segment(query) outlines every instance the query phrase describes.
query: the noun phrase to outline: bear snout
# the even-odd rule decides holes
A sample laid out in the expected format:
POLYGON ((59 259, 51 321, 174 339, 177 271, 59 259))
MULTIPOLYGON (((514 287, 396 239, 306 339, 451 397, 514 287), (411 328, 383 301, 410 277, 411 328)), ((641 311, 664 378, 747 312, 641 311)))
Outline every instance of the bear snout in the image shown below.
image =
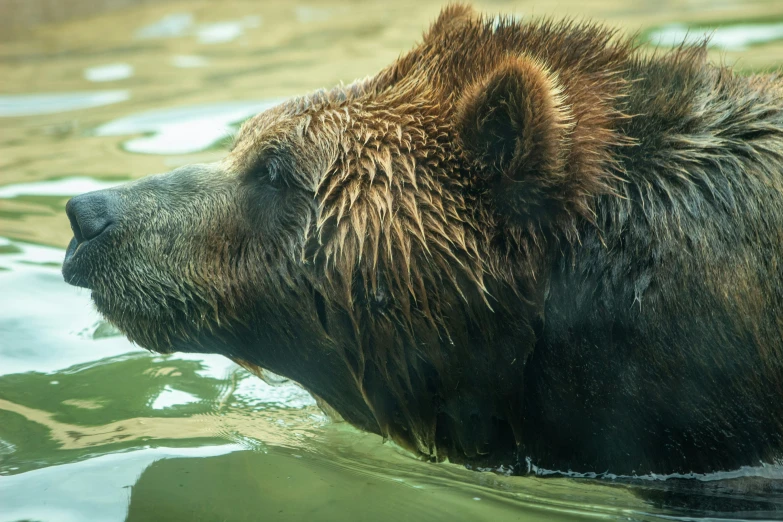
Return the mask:
POLYGON ((66 211, 75 239, 80 243, 96 238, 117 220, 116 194, 108 190, 102 190, 88 193, 74 197, 66 204, 66 211))
POLYGON ((67 249, 63 267, 63 274, 66 282, 76 286, 87 287, 87 277, 74 261, 74 257, 88 243, 100 238, 118 221, 118 195, 113 190, 103 190, 88 193, 74 197, 66 204, 66 211, 74 236, 67 249))

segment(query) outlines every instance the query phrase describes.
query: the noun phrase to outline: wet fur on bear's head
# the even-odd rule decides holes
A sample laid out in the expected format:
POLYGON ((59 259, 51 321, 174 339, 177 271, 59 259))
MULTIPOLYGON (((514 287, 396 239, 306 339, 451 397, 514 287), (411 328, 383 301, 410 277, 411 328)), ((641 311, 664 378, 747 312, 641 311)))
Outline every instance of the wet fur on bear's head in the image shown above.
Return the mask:
POLYGON ((704 68, 703 48, 677 50, 671 57, 639 58, 630 42, 597 25, 482 18, 465 6, 447 7, 419 45, 377 75, 352 84, 290 100, 245 122, 227 159, 215 165, 185 167, 113 190, 120 219, 101 242, 88 246, 65 267, 66 279, 91 287, 97 308, 132 340, 154 351, 220 352, 249 367, 269 369, 300 382, 352 423, 431 458, 482 464, 518 463, 534 429, 526 419, 527 364, 542 336, 552 273, 563 259, 572 261, 587 230, 596 235, 605 219, 595 207, 600 198, 627 202, 627 167, 634 160, 622 151, 639 145, 632 126, 634 72, 655 63, 686 76, 704 68))

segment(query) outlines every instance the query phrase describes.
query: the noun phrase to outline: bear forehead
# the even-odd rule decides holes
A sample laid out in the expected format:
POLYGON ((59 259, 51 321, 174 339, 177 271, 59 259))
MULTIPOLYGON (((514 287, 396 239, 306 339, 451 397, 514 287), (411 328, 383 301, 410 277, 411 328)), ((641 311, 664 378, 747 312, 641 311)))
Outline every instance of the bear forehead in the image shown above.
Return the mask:
POLYGON ((569 22, 538 21, 522 24, 510 17, 483 17, 466 6, 454 5, 446 8, 438 21, 430 29, 419 44, 374 76, 328 90, 322 90, 287 101, 248 120, 238 134, 234 149, 239 153, 258 145, 285 141, 304 137, 311 126, 325 125, 336 121, 325 117, 324 113, 361 108, 362 115, 352 114, 353 118, 364 116, 362 124, 373 125, 373 113, 390 124, 395 112, 437 109, 443 117, 451 113, 460 93, 513 54, 523 53, 548 65, 551 70, 558 71, 561 80, 568 83, 569 77, 614 69, 627 58, 629 51, 626 41, 616 41, 616 31, 592 24, 569 22))
POLYGON ((242 125, 236 136, 227 161, 235 166, 248 168, 260 156, 267 152, 282 150, 294 152, 299 156, 316 156, 333 151, 341 131, 349 120, 358 120, 356 114, 349 116, 348 111, 349 104, 368 92, 365 79, 346 86, 336 87, 329 91, 321 90, 299 97, 290 99, 251 118, 242 125))

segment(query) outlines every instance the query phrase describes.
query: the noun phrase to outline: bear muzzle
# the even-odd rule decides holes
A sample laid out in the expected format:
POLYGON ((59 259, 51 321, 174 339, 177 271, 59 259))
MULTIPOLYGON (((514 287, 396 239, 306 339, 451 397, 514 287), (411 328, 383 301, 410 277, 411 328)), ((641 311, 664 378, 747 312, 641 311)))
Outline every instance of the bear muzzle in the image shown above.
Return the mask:
POLYGON ((87 193, 74 197, 66 204, 66 212, 74 235, 67 248, 63 266, 63 275, 66 282, 72 285, 89 288, 89 275, 86 270, 80 269, 79 258, 93 245, 104 240, 108 233, 118 220, 118 196, 115 191, 109 189, 87 193))

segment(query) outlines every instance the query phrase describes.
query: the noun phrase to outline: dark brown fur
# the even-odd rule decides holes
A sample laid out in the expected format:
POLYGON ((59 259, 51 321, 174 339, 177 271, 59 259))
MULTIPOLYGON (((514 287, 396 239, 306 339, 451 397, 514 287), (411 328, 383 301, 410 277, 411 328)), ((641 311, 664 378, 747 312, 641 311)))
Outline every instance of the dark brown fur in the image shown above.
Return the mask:
POLYGON ((623 473, 711 471, 776 460, 783 445, 783 319, 783 285, 778 259, 783 251, 783 93, 777 76, 738 78, 730 70, 706 64, 703 46, 645 58, 614 32, 589 24, 485 20, 463 5, 446 8, 420 45, 374 77, 290 101, 246 122, 229 156, 220 165, 186 168, 115 190, 122 219, 111 234, 65 264, 66 279, 92 288, 97 307, 134 341, 153 350, 212 351, 296 379, 351 422, 428 457, 482 465, 623 473))

